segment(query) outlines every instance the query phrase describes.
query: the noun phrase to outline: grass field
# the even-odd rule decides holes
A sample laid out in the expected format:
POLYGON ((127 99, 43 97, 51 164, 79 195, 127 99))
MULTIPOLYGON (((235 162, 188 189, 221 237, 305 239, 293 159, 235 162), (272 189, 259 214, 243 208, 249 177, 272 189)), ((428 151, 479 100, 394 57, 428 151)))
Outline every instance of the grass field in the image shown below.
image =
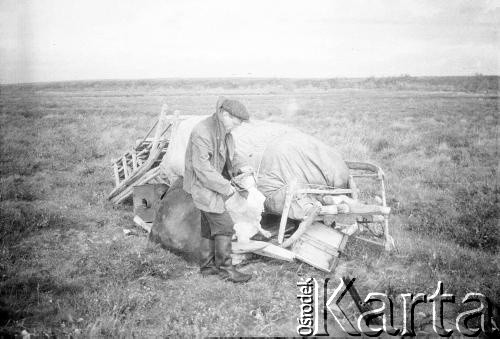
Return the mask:
MULTIPOLYGON (((445 316, 452 321, 463 307, 459 302, 467 292, 481 292, 495 302, 500 302, 500 291, 498 151, 499 143, 498 77, 476 86, 477 77, 456 80, 461 86, 429 81, 417 82, 418 86, 392 86, 371 79, 368 86, 330 86, 302 86, 288 82, 281 86, 271 81, 247 87, 238 86, 238 79, 230 86, 191 82, 177 86, 159 81, 119 82, 83 82, 1 86, 0 241, 0 334, 19 333, 23 330, 40 335, 129 336, 294 335, 300 310, 296 284, 303 277, 327 278, 349 274, 357 279, 356 285, 363 298, 368 292, 385 292, 395 299, 399 293, 435 292, 438 279, 444 282, 445 291, 457 295, 457 303, 446 305, 445 316), (138 236, 124 236, 123 228, 134 228, 132 205, 114 206, 105 199, 113 187, 111 160, 132 146, 151 126, 164 102, 186 114, 211 114, 219 94, 241 99, 255 117, 291 125, 320 138, 340 151, 345 159, 375 162, 383 168, 387 176, 388 203, 392 208, 391 227, 399 251, 391 253, 350 241, 347 253, 334 274, 329 275, 304 265, 262 259, 251 263, 242 269, 254 273, 254 279, 241 286, 199 276, 197 266, 149 242, 146 234, 137 229, 138 236)), ((430 323, 431 305, 420 305, 416 328, 425 329, 430 323)))

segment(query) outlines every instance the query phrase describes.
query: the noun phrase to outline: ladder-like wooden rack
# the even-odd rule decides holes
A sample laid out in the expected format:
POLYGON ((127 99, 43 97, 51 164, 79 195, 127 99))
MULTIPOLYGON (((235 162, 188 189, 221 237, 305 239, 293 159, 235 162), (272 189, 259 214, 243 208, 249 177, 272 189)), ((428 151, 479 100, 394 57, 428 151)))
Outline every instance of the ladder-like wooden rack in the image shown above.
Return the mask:
POLYGON ((185 117, 179 117, 179 112, 175 111, 173 115, 166 115, 168 105, 163 105, 159 118, 148 132, 143 139, 138 141, 136 145, 133 149, 126 152, 120 157, 112 160, 112 164, 114 176, 115 187, 107 198, 116 204, 121 203, 132 194, 133 186, 149 183, 167 183, 161 178, 159 166, 167 150, 172 133, 175 129, 179 121, 185 117), (155 129, 155 134, 151 139, 149 136, 155 129))
POLYGON ((166 114, 168 107, 165 103, 160 113, 159 118, 144 137, 138 141, 133 149, 126 152, 120 157, 112 160, 112 166, 114 175, 115 187, 107 198, 117 205, 132 195, 133 190, 133 186, 148 184, 160 183, 169 184, 162 178, 159 165, 167 151, 171 138, 181 121, 195 116, 193 115, 181 115, 177 110, 171 115, 166 114), (154 129, 154 137, 150 136, 154 129))
MULTIPOLYGON (((138 146, 122 155, 122 157, 112 160, 113 171, 114 171, 115 186, 118 187, 136 171, 140 167, 148 160, 152 146, 153 138, 146 138, 138 146)), ((166 152, 168 143, 161 149, 158 159, 152 165, 152 167, 157 167, 161 161, 161 159, 166 152)))

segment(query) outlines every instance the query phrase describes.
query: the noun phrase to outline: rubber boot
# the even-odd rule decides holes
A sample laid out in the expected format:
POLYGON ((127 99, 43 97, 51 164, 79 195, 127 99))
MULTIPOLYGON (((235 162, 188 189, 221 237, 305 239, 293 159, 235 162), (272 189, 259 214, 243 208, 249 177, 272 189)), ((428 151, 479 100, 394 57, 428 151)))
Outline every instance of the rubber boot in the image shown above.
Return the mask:
POLYGON ((205 238, 201 238, 200 245, 200 272, 203 276, 214 275, 220 273, 215 264, 215 244, 214 240, 205 238))
POLYGON ((221 235, 217 235, 215 238, 215 262, 216 266, 219 270, 219 276, 224 280, 228 280, 237 283, 241 282, 245 282, 251 279, 252 275, 241 272, 237 270, 232 264, 232 260, 231 256, 232 250, 231 236, 221 235))

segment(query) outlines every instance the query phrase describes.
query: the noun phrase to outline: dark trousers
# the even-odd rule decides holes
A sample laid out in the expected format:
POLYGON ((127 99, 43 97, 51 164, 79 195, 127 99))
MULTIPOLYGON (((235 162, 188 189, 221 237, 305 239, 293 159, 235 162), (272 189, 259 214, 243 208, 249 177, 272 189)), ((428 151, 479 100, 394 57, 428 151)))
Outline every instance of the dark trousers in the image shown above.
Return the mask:
POLYGON ((234 232, 233 229, 234 223, 231 217, 227 211, 220 213, 215 213, 209 212, 201 211, 201 238, 213 239, 217 235, 221 235, 232 236, 234 232))

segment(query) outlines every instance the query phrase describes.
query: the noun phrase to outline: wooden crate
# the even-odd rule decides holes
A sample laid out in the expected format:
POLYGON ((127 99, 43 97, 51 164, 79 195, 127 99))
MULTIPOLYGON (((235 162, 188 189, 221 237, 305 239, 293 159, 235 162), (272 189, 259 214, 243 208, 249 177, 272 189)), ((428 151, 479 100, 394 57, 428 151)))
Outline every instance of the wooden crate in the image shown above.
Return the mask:
POLYGON ((133 186, 133 198, 134 214, 140 217, 144 222, 149 223, 154 221, 154 207, 157 201, 159 201, 168 188, 167 184, 143 184, 145 185, 133 186))
POLYGON ((323 223, 315 222, 307 228, 307 229, 302 235, 292 246, 292 252, 295 253, 296 258, 309 264, 325 272, 332 272, 338 264, 339 254, 344 250, 348 237, 348 236, 325 225, 323 223))

